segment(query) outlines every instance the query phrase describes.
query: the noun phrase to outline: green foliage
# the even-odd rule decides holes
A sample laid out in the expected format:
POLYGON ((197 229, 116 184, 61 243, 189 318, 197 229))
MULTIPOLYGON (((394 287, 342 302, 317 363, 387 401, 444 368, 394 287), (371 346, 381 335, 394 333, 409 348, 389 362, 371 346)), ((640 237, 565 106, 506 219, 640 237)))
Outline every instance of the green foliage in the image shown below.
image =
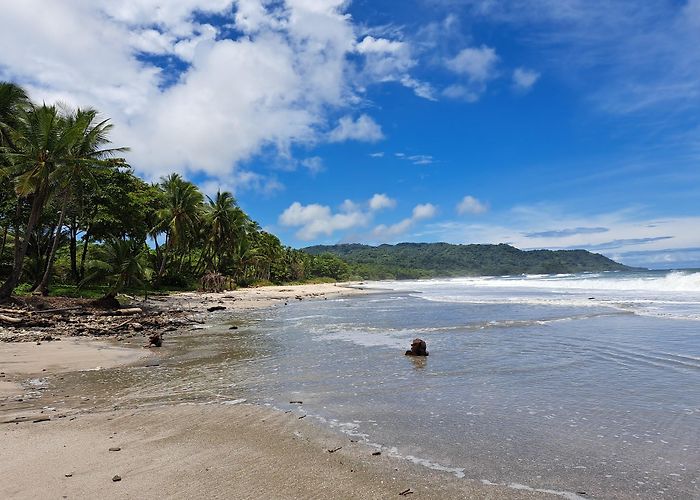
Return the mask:
POLYGON ((445 276, 540 274, 573 273, 588 271, 595 272, 630 269, 601 255, 581 250, 563 250, 557 251, 545 250, 523 251, 505 244, 495 245, 455 245, 444 243, 402 243, 397 245, 381 245, 376 247, 354 244, 309 247, 303 250, 319 258, 330 253, 348 262, 350 266, 350 275, 365 279, 412 279, 445 276))

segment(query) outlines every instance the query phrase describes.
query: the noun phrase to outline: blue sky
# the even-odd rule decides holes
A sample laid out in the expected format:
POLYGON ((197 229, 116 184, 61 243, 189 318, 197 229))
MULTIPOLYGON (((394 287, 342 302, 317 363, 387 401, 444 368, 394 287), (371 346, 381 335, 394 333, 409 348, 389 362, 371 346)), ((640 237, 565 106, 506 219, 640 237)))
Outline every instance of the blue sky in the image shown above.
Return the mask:
POLYGON ((286 243, 297 247, 320 243, 354 242, 445 241, 456 243, 510 243, 521 248, 586 248, 634 265, 653 267, 700 266, 700 0, 523 0, 519 2, 491 0, 353 0, 181 0, 69 1, 28 0, 5 5, 0 20, 0 78, 25 85, 34 99, 97 107, 115 122, 114 142, 132 147, 128 159, 138 173, 150 180, 178 170, 212 195, 219 188, 233 191, 243 209, 286 243))

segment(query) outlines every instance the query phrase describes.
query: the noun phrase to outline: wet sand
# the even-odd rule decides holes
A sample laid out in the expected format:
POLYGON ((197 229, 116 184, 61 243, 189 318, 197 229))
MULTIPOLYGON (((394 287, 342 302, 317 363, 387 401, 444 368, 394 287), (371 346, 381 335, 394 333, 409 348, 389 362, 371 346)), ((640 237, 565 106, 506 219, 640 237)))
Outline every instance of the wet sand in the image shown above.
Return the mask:
MULTIPOLYGON (((47 407, 49 395, 34 391, 34 396, 20 398, 17 393, 32 391, 26 380, 38 376, 52 387, 65 372, 152 362, 141 358, 157 356, 157 350, 145 350, 135 341, 130 348, 96 340, 64 340, 48 343, 0 344, 0 371, 5 372, 0 385, 0 498, 383 498, 396 498, 401 493, 412 498, 552 498, 548 495, 488 485, 462 479, 385 455, 373 456, 376 449, 328 429, 297 414, 249 404, 158 404, 146 407, 119 408, 108 402, 85 398, 79 386, 61 386, 61 406, 47 407)), ((163 302, 163 308, 187 306, 192 312, 203 314, 211 305, 223 304, 228 311, 292 305, 295 301, 364 292, 335 285, 311 285, 299 287, 273 287, 214 294, 179 294, 163 302)))
POLYGON ((411 498, 543 498, 526 492, 518 492, 461 480, 383 456, 372 456, 373 449, 300 420, 296 414, 287 414, 252 405, 232 406, 194 406, 160 407, 133 411, 129 410, 80 416, 76 419, 36 423, 6 424, 0 430, 3 445, 0 449, 0 498, 371 498, 397 498, 401 492, 412 491, 411 498), (121 481, 112 481, 115 475, 121 476, 121 481))

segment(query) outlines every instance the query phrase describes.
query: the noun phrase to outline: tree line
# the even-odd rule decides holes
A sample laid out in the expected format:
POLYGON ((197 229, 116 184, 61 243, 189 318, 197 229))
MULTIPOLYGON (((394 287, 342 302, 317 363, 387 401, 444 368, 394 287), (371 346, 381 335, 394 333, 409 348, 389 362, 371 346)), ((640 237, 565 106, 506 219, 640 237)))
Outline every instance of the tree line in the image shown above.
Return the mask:
POLYGON ((112 146, 109 135, 113 125, 93 108, 73 109, 66 106, 32 103, 22 87, 10 82, 0 82, 0 277, 0 300, 7 299, 18 287, 45 296, 55 284, 70 284, 78 287, 101 286, 111 297, 125 289, 195 287, 205 275, 221 275, 230 286, 244 286, 259 282, 281 283, 322 278, 344 280, 351 274, 348 265, 337 256, 326 254, 313 256, 282 244, 276 236, 265 231, 239 207, 233 195, 224 191, 208 197, 194 184, 173 173, 152 184, 137 177, 123 156, 129 148, 112 146))

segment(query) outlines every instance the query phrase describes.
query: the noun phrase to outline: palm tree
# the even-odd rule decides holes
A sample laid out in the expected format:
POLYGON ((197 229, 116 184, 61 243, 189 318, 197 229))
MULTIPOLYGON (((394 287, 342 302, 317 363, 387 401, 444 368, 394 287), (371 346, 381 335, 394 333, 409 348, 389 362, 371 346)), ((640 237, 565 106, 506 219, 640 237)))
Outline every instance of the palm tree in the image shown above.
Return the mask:
POLYGON ((51 250, 47 259, 46 269, 40 282, 35 291, 44 295, 48 294, 48 284, 61 232, 69 198, 73 193, 73 187, 81 180, 85 179, 94 181, 91 170, 95 168, 105 168, 126 164, 122 158, 108 158, 118 153, 127 151, 128 148, 102 148, 109 143, 108 134, 113 126, 108 119, 97 122, 98 111, 91 109, 79 109, 65 117, 66 127, 74 129, 76 139, 70 150, 69 156, 56 170, 57 186, 61 193, 62 200, 58 225, 51 250))
POLYGON ((224 192, 218 191, 214 199, 207 196, 208 202, 206 213, 206 242, 205 255, 209 258, 215 272, 220 272, 224 258, 231 255, 236 241, 242 237, 248 217, 237 205, 235 199, 230 192, 224 192))
POLYGON ((148 249, 143 241, 129 239, 109 238, 101 248, 101 258, 89 261, 87 265, 88 273, 82 282, 80 286, 95 281, 108 281, 109 289, 104 298, 113 298, 127 286, 143 286, 150 277, 151 270, 148 265, 147 253, 148 249))
POLYGON ((30 102, 26 93, 21 87, 15 84, 7 82, 0 82, 0 147, 7 147, 11 148, 12 144, 10 135, 12 130, 16 128, 18 119, 21 113, 29 107, 30 102))
POLYGON ((171 174, 161 180, 161 188, 164 192, 166 207, 158 212, 159 226, 160 231, 165 233, 165 239, 163 256, 158 274, 158 278, 163 276, 168 258, 172 254, 179 253, 182 257, 188 245, 188 238, 196 236, 203 209, 203 196, 196 185, 184 180, 179 174, 171 174))
POLYGON ((26 254, 28 242, 44 207, 56 182, 55 173, 58 167, 66 162, 77 139, 78 131, 76 127, 66 126, 66 121, 55 106, 31 106, 26 110, 21 110, 16 127, 9 130, 9 138, 13 148, 4 148, 10 172, 14 179, 15 189, 19 197, 28 199, 31 203, 31 210, 22 241, 18 243, 19 234, 15 234, 15 256, 11 273, 0 289, 0 300, 8 298, 17 284, 21 275, 23 261, 26 254))

